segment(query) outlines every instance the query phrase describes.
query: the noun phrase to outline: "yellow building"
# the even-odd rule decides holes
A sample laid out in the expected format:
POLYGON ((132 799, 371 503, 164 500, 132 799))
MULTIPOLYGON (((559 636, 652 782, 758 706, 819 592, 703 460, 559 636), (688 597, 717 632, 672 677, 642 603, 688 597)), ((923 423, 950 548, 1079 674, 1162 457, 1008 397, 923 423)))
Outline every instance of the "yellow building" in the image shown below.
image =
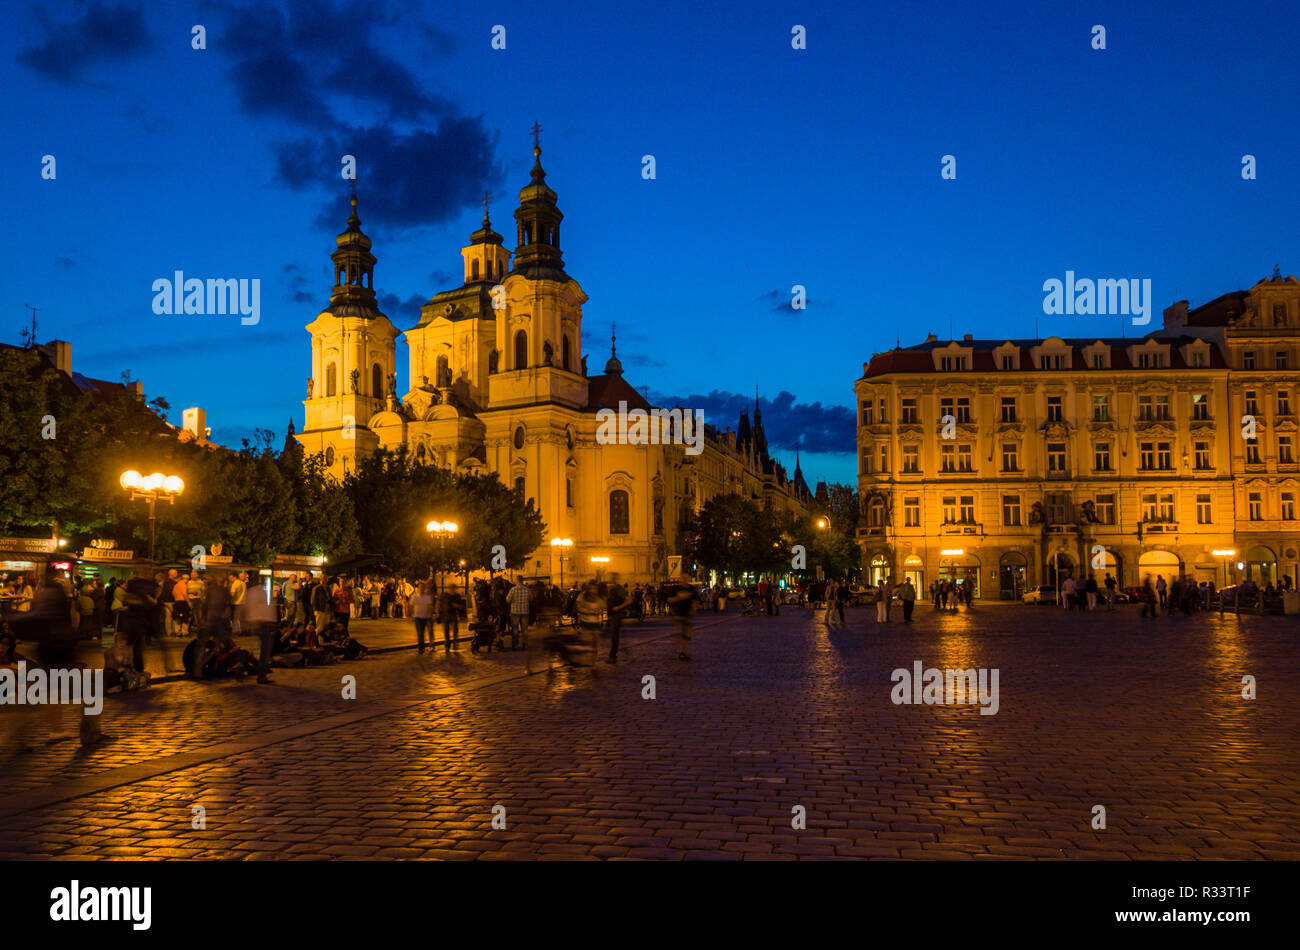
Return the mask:
POLYGON ((323 452, 332 474, 339 478, 375 449, 407 446, 416 459, 460 471, 494 474, 536 504, 548 528, 548 539, 528 557, 526 573, 559 577, 562 556, 565 580, 615 571, 636 582, 666 577, 678 548, 677 527, 685 513, 727 490, 763 502, 805 511, 810 496, 799 472, 791 479, 769 456, 758 412, 752 429, 745 414, 736 432, 709 427, 698 452, 682 444, 609 444, 597 438, 599 410, 654 410, 625 378, 613 344, 602 375, 588 375, 582 352, 582 286, 565 272, 560 243, 561 212, 534 147, 535 163, 515 213, 517 246, 512 258, 487 216, 462 252, 463 285, 431 296, 417 325, 407 331, 411 389, 399 399, 395 391, 396 328, 378 309, 372 283, 374 261, 352 197, 352 215, 334 253, 335 284, 329 306, 306 328, 312 336, 312 370, 304 430, 295 436, 308 452, 323 452), (571 547, 551 547, 550 538, 572 538, 571 547))
POLYGON ((860 533, 866 577, 909 575, 922 591, 933 581, 959 576, 972 584, 981 600, 1017 599, 1026 588, 1092 572, 1100 582, 1108 571, 1124 586, 1139 585, 1146 574, 1233 584, 1248 575, 1262 585, 1286 575, 1298 581, 1300 530, 1296 502, 1300 486, 1295 407, 1300 337, 1300 282, 1275 276, 1190 311, 1185 300, 1165 310, 1163 328, 1141 339, 938 340, 932 335, 923 343, 872 356, 856 384, 860 494, 865 526, 860 533))

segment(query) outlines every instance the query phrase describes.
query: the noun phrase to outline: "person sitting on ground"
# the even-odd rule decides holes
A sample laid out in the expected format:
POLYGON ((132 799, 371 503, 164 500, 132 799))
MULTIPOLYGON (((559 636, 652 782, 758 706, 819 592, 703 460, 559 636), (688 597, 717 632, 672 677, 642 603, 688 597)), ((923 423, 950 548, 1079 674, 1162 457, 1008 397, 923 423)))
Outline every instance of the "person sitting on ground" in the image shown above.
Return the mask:
POLYGON ((117 633, 112 646, 104 650, 104 683, 106 692, 117 690, 128 692, 150 686, 150 673, 138 671, 135 667, 133 651, 126 633, 117 633))
POLYGON ((351 637, 346 628, 338 623, 330 623, 319 637, 320 648, 329 655, 348 660, 358 659, 364 656, 368 652, 367 648, 351 637))

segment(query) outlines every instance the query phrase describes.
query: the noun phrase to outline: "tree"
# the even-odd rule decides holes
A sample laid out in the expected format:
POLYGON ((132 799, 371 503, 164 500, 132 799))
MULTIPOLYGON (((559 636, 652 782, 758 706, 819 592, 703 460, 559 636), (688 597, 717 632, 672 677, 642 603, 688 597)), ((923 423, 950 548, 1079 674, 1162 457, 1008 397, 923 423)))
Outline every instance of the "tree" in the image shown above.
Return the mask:
POLYGON ((783 572, 789 570, 793 537, 793 523, 786 513, 779 513, 734 494, 722 494, 710 499, 682 525, 682 550, 689 560, 705 568, 736 576, 746 572, 783 572))
POLYGON ((495 546, 503 547, 508 568, 521 568, 531 553, 542 543, 546 527, 534 505, 490 475, 459 474, 414 460, 404 446, 394 451, 380 450, 361 460, 342 483, 356 513, 362 550, 381 556, 387 570, 422 576, 433 566, 453 571, 462 558, 470 570, 491 568, 495 546), (445 542, 446 557, 443 561, 443 545, 426 530, 427 523, 434 520, 456 522, 460 529, 445 542))

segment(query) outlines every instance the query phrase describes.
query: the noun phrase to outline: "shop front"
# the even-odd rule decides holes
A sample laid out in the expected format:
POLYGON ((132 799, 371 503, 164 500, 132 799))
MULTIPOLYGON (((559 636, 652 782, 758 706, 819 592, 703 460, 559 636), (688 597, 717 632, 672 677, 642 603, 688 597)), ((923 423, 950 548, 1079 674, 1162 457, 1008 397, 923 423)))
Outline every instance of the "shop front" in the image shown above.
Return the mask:
POLYGON ((940 551, 939 571, 938 578, 940 582, 946 581, 959 583, 963 590, 970 589, 972 598, 981 598, 980 573, 980 562, 978 558, 962 549, 954 548, 940 551))

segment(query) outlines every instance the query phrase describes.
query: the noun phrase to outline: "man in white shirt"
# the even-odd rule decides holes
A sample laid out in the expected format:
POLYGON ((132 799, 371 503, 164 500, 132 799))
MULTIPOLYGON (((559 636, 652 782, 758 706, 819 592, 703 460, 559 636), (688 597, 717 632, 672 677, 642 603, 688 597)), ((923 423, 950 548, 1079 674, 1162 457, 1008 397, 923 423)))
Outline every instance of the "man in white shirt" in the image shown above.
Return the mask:
POLYGON ((426 631, 429 635, 431 653, 433 631, 431 626, 433 615, 434 599, 429 590, 427 581, 421 580, 418 584, 416 591, 410 598, 411 613, 416 630, 418 649, 418 654, 423 654, 425 650, 426 631))
POLYGON ((1065 608, 1069 610, 1073 608, 1075 601, 1076 583, 1072 577, 1067 577, 1062 584, 1062 596, 1065 608))

